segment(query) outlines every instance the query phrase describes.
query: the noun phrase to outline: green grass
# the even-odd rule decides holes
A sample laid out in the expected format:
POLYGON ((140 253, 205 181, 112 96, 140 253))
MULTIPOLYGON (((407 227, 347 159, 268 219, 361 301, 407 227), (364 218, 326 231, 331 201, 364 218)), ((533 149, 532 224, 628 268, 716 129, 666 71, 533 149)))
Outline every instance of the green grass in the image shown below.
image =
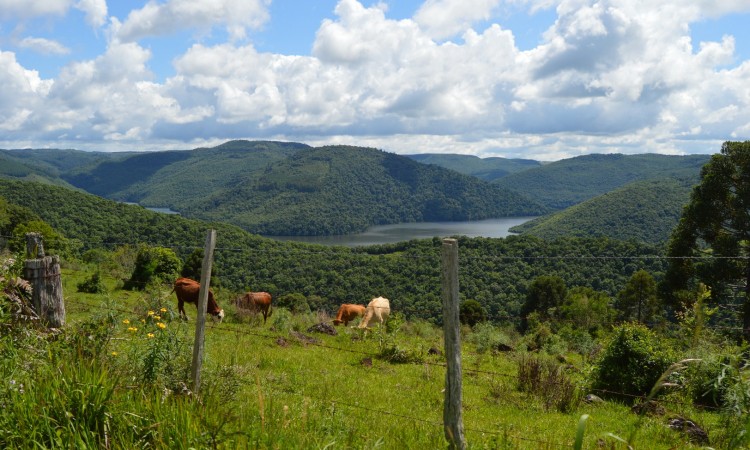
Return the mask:
MULTIPOLYGON (((175 300, 168 287, 145 292, 118 291, 116 280, 103 277, 109 293, 96 295, 75 293, 76 284, 91 274, 79 267, 62 271, 68 323, 58 338, 20 333, 5 334, 0 349, 0 375, 25 386, 22 393, 7 383, 0 391, 0 445, 18 448, 330 448, 434 449, 446 447, 442 425, 445 368, 443 356, 427 353, 430 348, 442 350, 441 331, 424 322, 406 323, 390 334, 338 327, 336 336, 307 332, 307 328, 326 318, 316 314, 292 315, 279 308, 264 326, 262 320, 231 314, 222 325, 208 320, 200 395, 190 392, 189 367, 192 355, 195 309, 189 309, 190 323, 176 319, 175 300), (378 358, 385 348, 397 349, 415 362, 399 364, 378 358)), ((567 414, 545 407, 540 397, 517 390, 519 353, 478 352, 468 330, 463 330, 463 420, 469 448, 527 449, 573 447, 578 432, 580 416, 587 415, 581 448, 626 448, 612 435, 625 439, 636 431, 632 447, 653 449, 694 448, 684 437, 664 426, 669 414, 690 416, 708 430, 714 447, 728 438, 717 413, 666 402, 667 417, 640 417, 630 412, 629 406, 612 402, 591 405, 582 403, 567 414)), ((587 368, 579 358, 570 358, 576 366, 567 372, 576 383, 584 383, 587 368)))

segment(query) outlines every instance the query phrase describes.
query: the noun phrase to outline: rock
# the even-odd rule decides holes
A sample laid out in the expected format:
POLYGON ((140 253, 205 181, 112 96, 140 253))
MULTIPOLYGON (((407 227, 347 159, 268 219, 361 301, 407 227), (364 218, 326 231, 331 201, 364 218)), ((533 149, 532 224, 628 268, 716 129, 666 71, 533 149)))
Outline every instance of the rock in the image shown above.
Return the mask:
POLYGON ((427 353, 430 355, 435 355, 442 356, 443 354, 443 352, 439 349, 435 347, 431 347, 428 351, 427 353))
POLYGON ((332 325, 325 323, 321 322, 308 328, 306 332, 313 332, 322 333, 334 336, 338 334, 336 330, 332 325))
POLYGON ((666 413, 665 409, 662 405, 655 401, 649 399, 649 401, 635 405, 631 408, 631 412, 639 415, 660 416, 664 415, 666 413))
POLYGON ((692 443, 705 446, 709 444, 709 440, 707 432, 704 430, 692 420, 678 416, 668 419, 668 426, 672 429, 679 431, 686 435, 692 443))
POLYGON ((584 402, 591 404, 597 404, 604 403, 603 399, 593 394, 588 394, 583 398, 584 402))

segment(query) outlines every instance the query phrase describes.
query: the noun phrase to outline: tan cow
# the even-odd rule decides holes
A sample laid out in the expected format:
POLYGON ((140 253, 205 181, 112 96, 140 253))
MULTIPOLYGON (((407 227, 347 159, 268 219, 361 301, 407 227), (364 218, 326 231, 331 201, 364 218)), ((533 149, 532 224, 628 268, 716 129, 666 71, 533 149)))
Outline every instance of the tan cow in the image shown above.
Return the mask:
POLYGON ((337 313, 336 317, 333 321, 334 325, 338 325, 342 323, 347 326, 349 322, 355 320, 356 318, 364 315, 366 311, 366 307, 362 305, 354 304, 342 304, 339 309, 337 313))
POLYGON ((369 328, 373 325, 380 325, 386 321, 390 313, 390 309, 389 300, 383 297, 378 297, 371 300, 366 309, 364 317, 358 327, 361 328, 369 328))
POLYGON ((272 313, 271 307, 272 303, 272 296, 267 292, 247 292, 236 300, 236 306, 240 309, 249 310, 255 313, 260 312, 263 314, 264 325, 268 316, 269 318, 272 313))
MULTIPOLYGON (((184 303, 191 303, 195 304, 197 309, 200 287, 200 283, 194 280, 187 278, 179 278, 174 282, 174 286, 172 292, 175 292, 178 300, 178 310, 181 317, 188 320, 184 309, 184 303)), ((224 311, 218 305, 215 300, 212 292, 209 288, 207 306, 207 312, 219 320, 220 323, 224 317, 224 311)))

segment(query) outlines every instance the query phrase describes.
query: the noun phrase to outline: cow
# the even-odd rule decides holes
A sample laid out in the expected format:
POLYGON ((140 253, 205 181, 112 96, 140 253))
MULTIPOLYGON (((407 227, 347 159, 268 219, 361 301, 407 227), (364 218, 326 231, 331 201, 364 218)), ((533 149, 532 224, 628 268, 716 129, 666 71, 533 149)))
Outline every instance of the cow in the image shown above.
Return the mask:
MULTIPOLYGON (((189 278, 178 278, 174 283, 172 292, 176 293, 178 304, 178 309, 180 316, 186 320, 188 319, 184 309, 184 303, 191 303, 195 304, 197 310, 200 288, 200 283, 189 278)), ((223 320, 225 313, 218 305, 215 300, 212 292, 209 288, 207 306, 207 313, 210 314, 220 322, 223 320)))
POLYGON ((235 303, 238 308, 252 311, 256 313, 260 311, 263 315, 264 324, 266 323, 267 317, 270 317, 272 313, 271 304, 272 306, 272 296, 267 292, 247 292, 236 300, 235 303))
POLYGON ((365 306, 356 304, 342 304, 339 309, 337 313, 336 317, 333 321, 334 325, 338 325, 342 323, 347 326, 349 322, 355 320, 356 318, 365 314, 366 308, 365 306))
POLYGON ((376 325, 380 325, 386 321, 390 313, 390 309, 389 300, 383 297, 378 297, 371 300, 367 306, 364 317, 357 328, 371 328, 371 322, 376 322, 376 325))

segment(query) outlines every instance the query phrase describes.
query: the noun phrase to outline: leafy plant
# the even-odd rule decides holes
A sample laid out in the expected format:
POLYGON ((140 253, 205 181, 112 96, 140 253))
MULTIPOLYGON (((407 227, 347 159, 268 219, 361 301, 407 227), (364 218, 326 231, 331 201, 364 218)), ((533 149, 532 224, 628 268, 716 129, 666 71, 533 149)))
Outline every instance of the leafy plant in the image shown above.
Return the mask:
POLYGON ((538 395, 542 400, 546 410, 554 409, 565 413, 573 411, 580 404, 581 396, 575 384, 568 378, 562 366, 550 360, 525 355, 521 360, 518 367, 518 387, 520 391, 538 395))
POLYGON ((77 288, 78 292, 88 293, 95 294, 102 293, 106 292, 106 288, 101 278, 100 272, 96 271, 88 278, 82 281, 77 284, 77 288))
POLYGON ((593 376, 593 387, 601 392, 603 396, 620 398, 625 401, 632 402, 635 397, 647 395, 660 377, 670 366, 671 362, 674 358, 663 341, 643 325, 633 324, 625 324, 616 328, 610 341, 605 347, 601 356, 596 365, 593 376))

